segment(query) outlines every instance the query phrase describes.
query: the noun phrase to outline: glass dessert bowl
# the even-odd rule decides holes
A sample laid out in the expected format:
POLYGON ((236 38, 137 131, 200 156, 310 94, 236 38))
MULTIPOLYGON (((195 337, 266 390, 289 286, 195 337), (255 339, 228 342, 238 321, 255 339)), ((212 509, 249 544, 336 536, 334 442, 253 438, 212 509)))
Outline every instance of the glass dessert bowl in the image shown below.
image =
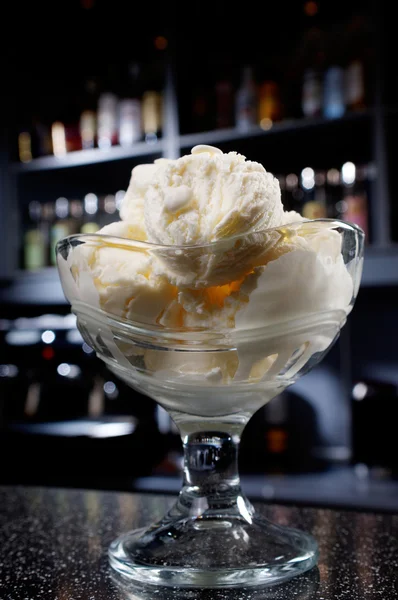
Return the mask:
POLYGON ((357 296, 362 269, 364 233, 356 226, 332 219, 293 223, 277 228, 233 237, 201 246, 165 246, 96 234, 71 236, 57 243, 57 261, 62 284, 83 338, 116 375, 163 406, 170 413, 180 432, 184 450, 184 479, 177 501, 163 519, 144 530, 128 532, 113 542, 108 550, 111 566, 124 577, 148 584, 195 587, 247 586, 281 582, 313 567, 317 561, 317 544, 309 534, 273 524, 256 512, 241 490, 237 464, 240 435, 250 418, 261 407, 317 364, 337 339, 357 296))

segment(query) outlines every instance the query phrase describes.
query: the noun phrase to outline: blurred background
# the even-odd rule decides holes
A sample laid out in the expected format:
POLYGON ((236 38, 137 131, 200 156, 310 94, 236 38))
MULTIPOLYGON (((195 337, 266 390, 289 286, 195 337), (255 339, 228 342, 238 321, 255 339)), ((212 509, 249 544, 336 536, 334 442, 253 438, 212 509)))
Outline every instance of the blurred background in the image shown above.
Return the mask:
POLYGON ((0 132, 0 446, 3 457, 0 484, 25 484, 177 492, 181 478, 181 443, 169 416, 151 400, 131 390, 111 374, 82 340, 63 295, 54 264, 54 245, 59 238, 78 232, 93 232, 116 218, 133 166, 162 156, 176 158, 202 142, 238 152, 261 163, 279 178, 285 208, 295 209, 308 218, 337 217, 359 224, 367 234, 364 275, 357 303, 338 342, 320 366, 255 414, 243 435, 240 463, 244 488, 251 498, 296 503, 387 510, 398 510, 398 349, 398 219, 394 146, 398 131, 398 79, 396 73, 394 20, 387 2, 314 1, 247 3, 235 12, 227 1, 191 3, 141 3, 118 0, 60 0, 53 4, 38 0, 34 3, 20 2, 2 9, 10 40, 1 52, 3 91, 0 132))

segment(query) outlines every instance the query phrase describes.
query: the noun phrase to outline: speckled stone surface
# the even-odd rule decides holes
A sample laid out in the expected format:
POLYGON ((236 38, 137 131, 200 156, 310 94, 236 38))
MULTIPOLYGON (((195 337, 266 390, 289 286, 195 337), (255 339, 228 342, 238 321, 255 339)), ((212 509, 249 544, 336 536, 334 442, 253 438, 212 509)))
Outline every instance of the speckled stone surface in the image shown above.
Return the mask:
POLYGON ((297 600, 311 599, 322 600, 398 600, 398 515, 385 515, 292 507, 257 505, 258 509, 275 522, 292 525, 312 532, 320 543, 320 557, 318 568, 281 586, 260 589, 192 590, 126 586, 112 578, 108 565, 106 551, 109 544, 117 535, 135 527, 145 525, 162 516, 173 501, 172 497, 104 492, 28 488, 0 487, 0 600, 200 600, 248 600, 252 599, 297 600))

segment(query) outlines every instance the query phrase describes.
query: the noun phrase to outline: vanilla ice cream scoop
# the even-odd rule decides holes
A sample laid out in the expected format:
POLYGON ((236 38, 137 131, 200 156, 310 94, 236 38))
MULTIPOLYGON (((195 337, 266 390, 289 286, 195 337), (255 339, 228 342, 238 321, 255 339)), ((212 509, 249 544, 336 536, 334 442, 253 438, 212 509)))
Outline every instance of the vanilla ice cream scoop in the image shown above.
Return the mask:
POLYGON ((198 146, 192 149, 192 153, 177 160, 159 164, 144 196, 144 211, 145 225, 149 241, 167 245, 201 245, 236 235, 265 229, 279 225, 282 221, 283 210, 278 181, 258 163, 246 160, 243 156, 234 152, 224 154, 218 149, 208 146, 198 146))
POLYGON ((283 211, 278 181, 260 165, 235 152, 224 154, 217 148, 201 145, 193 148, 191 153, 176 160, 159 159, 151 164, 135 166, 120 212, 122 220, 108 225, 99 232, 103 236, 112 236, 151 243, 128 251, 112 241, 98 246, 85 245, 79 258, 85 258, 76 271, 84 283, 83 271, 89 272, 103 309, 118 316, 148 323, 162 324, 166 327, 233 327, 244 322, 247 328, 256 327, 258 323, 280 322, 303 313, 334 308, 348 309, 352 295, 351 277, 342 261, 340 235, 326 223, 315 228, 307 225, 298 213, 283 211))
POLYGON ((159 159, 152 164, 136 166, 133 170, 129 186, 121 208, 121 218, 136 226, 146 236, 138 238, 165 245, 201 245, 235 235, 271 228, 283 223, 283 209, 278 181, 258 163, 246 160, 244 156, 233 152, 225 154, 218 149, 210 146, 201 145, 193 148, 191 153, 176 160, 159 159))
POLYGON ((233 237, 270 229, 285 224, 285 219, 278 181, 260 165, 235 152, 224 154, 219 149, 209 146, 201 145, 193 148, 191 153, 176 160, 157 159, 153 164, 139 165, 133 169, 130 183, 121 208, 121 219, 132 226, 128 233, 134 239, 145 240, 162 246, 156 253, 159 260, 155 268, 158 275, 165 275, 171 284, 183 288, 199 288, 225 284, 231 281, 231 264, 233 264, 236 278, 243 277, 258 261, 258 254, 264 254, 264 238, 258 245, 254 236, 236 244, 233 237), (226 242, 220 246, 206 249, 201 247, 217 241, 226 242), (182 246, 197 246, 197 251, 184 252, 182 246), (176 251, 175 246, 182 248, 176 251))

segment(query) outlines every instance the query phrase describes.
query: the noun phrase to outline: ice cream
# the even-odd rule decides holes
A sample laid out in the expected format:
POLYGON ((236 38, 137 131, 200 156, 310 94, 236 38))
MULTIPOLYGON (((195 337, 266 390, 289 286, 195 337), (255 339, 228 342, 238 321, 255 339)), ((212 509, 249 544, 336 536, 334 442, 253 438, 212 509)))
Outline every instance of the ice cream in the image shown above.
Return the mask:
MULTIPOLYGON (((162 161, 158 163, 151 180, 145 191, 143 209, 148 241, 168 245, 202 245, 232 236, 271 228, 282 223, 283 212, 278 181, 258 163, 246 160, 242 155, 232 152, 225 155, 218 149, 207 146, 198 146, 193 149, 191 154, 174 161, 162 161)), ((134 186, 134 174, 131 182, 134 186)))
MULTIPOLYGON (((302 361, 308 352, 322 352, 330 343, 334 333, 321 333, 309 343, 305 337, 290 338, 282 343, 260 341, 248 343, 242 333, 277 326, 289 329, 289 323, 311 315, 340 311, 340 320, 350 311, 353 297, 353 281, 341 255, 341 235, 327 222, 314 227, 297 214, 284 212, 278 181, 260 165, 234 152, 223 154, 219 149, 207 146, 196 146, 191 153, 176 160, 159 159, 152 164, 135 167, 120 211, 121 221, 110 224, 99 232, 102 236, 74 251, 68 265, 76 286, 73 295, 83 302, 89 291, 92 305, 93 289, 97 295, 97 305, 105 312, 133 323, 170 331, 222 332, 228 339, 229 331, 236 336, 235 347, 227 353, 212 351, 199 353, 165 352, 150 348, 137 350, 136 354, 155 377, 173 378, 217 384, 250 379, 259 380, 295 352, 302 347, 302 361)), ((125 348, 121 341, 117 348, 125 348)))

